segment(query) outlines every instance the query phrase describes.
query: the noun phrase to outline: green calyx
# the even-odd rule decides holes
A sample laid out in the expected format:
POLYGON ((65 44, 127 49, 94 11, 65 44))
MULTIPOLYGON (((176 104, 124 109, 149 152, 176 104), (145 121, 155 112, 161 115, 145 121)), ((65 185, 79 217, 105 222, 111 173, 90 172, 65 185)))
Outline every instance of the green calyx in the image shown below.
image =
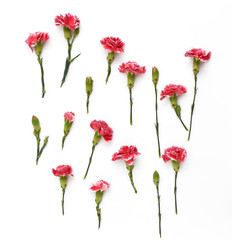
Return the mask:
POLYGON ((86 80, 86 92, 89 96, 92 92, 93 90, 93 82, 92 77, 87 77, 86 80))
POLYGON ((96 196, 95 201, 97 204, 101 204, 100 203, 102 200, 103 194, 104 192, 100 190, 96 192, 96 196))
POLYGON ((157 68, 153 69, 155 68, 152 68, 152 80, 155 86, 158 82, 159 76, 159 72, 157 68))
POLYGON ((156 186, 160 185, 159 184, 159 174, 156 170, 153 175, 153 181, 156 186))
POLYGON ((174 96, 172 96, 169 98, 172 106, 175 110, 177 106, 177 97, 175 92, 173 95, 174 96))
POLYGON ((67 176, 60 176, 60 180, 61 188, 64 189, 66 188, 67 182, 67 176))
POLYGON ((197 75, 199 71, 200 64, 200 60, 199 59, 193 58, 193 69, 194 75, 197 75))
POLYGON ((132 89, 134 85, 135 79, 135 74, 133 74, 130 72, 129 71, 127 76, 128 80, 128 83, 127 84, 130 90, 131 89, 132 89))
POLYGON ((64 134, 67 135, 68 135, 69 132, 71 128, 73 122, 70 123, 69 120, 65 120, 64 130, 64 134))
POLYGON ((39 133, 41 129, 39 119, 37 117, 33 116, 32 119, 32 124, 35 132, 39 133))
POLYGON ((79 27, 75 29, 74 32, 74 39, 77 35, 78 37, 79 32, 79 27))
POLYGON ((134 167, 134 164, 130 165, 126 164, 126 168, 130 171, 132 171, 134 167))
POLYGON ((95 133, 93 140, 93 145, 96 146, 99 142, 102 136, 98 134, 98 129, 95 133))
POLYGON ((37 56, 40 56, 42 51, 42 44, 41 40, 36 44, 35 49, 35 51, 37 56))
POLYGON ((63 27, 63 30, 65 39, 69 41, 71 39, 72 35, 72 34, 71 30, 67 27, 63 27))
POLYGON ((114 58, 114 51, 110 52, 109 51, 107 58, 108 63, 112 64, 111 63, 113 62, 114 58))
POLYGON ((180 161, 176 160, 178 161, 172 160, 172 162, 173 168, 175 172, 178 172, 180 164, 180 161))

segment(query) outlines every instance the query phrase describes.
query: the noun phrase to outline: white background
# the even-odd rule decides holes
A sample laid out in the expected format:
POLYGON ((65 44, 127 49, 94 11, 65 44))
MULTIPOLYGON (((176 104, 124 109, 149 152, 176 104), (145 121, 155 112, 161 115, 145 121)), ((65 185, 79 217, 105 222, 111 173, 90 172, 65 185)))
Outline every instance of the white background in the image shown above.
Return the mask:
POLYGON ((152 179, 153 171, 158 170, 160 174, 160 184, 162 223, 162 240, 180 240, 213 239, 232 240, 231 226, 232 220, 232 199, 231 122, 231 89, 232 85, 231 68, 232 64, 231 5, 229 0, 214 1, 204 0, 189 1, 185 0, 103 1, 30 1, 22 0, 1 2, 1 38, 0 42, 1 64, 1 90, 0 97, 1 119, 1 175, 0 217, 1 221, 0 237, 5 240, 18 239, 102 239, 159 239, 156 189, 152 179), (187 134, 177 118, 168 100, 159 101, 160 136, 162 152, 166 148, 174 145, 186 148, 188 155, 186 161, 180 167, 178 178, 178 216, 174 211, 174 196, 173 192, 174 172, 170 162, 165 164, 158 156, 155 129, 155 95, 151 75, 151 69, 155 64, 160 72, 158 87, 159 93, 168 83, 182 84, 187 87, 188 93, 178 99, 182 109, 182 117, 185 123, 189 125, 190 113, 194 83, 192 69, 192 59, 184 57, 184 53, 194 47, 212 51, 212 57, 209 62, 202 64, 198 76, 198 91, 194 115, 191 140, 187 143, 187 134), (63 34, 62 27, 56 27, 54 21, 55 15, 68 13, 75 14, 80 18, 80 33, 73 46, 73 56, 81 52, 81 56, 71 64, 66 83, 60 88, 67 51, 67 46, 63 34), (44 46, 42 54, 44 61, 46 92, 45 99, 41 98, 40 68, 36 58, 25 42, 30 32, 44 31, 49 33, 50 39, 44 46), (133 93, 133 112, 134 126, 129 126, 129 92, 127 86, 126 74, 119 73, 117 69, 120 63, 134 60, 147 68, 146 74, 136 77, 133 93), (83 177, 88 163, 94 132, 89 125, 93 119, 106 121, 114 130, 113 140, 107 143, 102 139, 96 147, 88 177, 84 182, 83 177), (122 161, 112 162, 111 157, 121 146, 135 144, 141 154, 136 160, 133 173, 138 195, 133 192, 125 165, 122 161), (106 36, 120 37, 125 43, 125 52, 115 56, 109 81, 105 86, 105 79, 107 71, 106 52, 99 41, 106 36), (91 183, 103 178, 111 184, 110 189, 104 194, 102 204, 102 225, 100 230, 97 229, 97 218, 95 206, 95 194, 89 190, 91 183), (59 180, 53 175, 51 170, 61 164, 70 164, 73 168, 75 177, 68 179, 65 200, 65 217, 61 213, 61 190, 59 180), (39 118, 42 127, 41 140, 49 134, 49 142, 40 159, 38 167, 35 165, 36 153, 36 143, 31 122, 32 114, 39 118), (64 122, 63 114, 67 111, 74 111, 76 117, 69 135, 66 140, 64 150, 61 150, 64 122), (94 89, 90 99, 90 114, 86 114, 85 78, 90 75, 94 81, 94 89))

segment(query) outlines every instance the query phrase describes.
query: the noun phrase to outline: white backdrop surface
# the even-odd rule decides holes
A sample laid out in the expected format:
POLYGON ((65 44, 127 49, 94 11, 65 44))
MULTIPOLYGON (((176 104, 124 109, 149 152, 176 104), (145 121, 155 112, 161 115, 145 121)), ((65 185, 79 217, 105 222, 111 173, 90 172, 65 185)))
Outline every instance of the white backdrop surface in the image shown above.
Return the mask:
POLYGON ((232 163, 230 154, 232 126, 231 90, 232 84, 231 69, 232 40, 231 29, 232 17, 230 0, 213 1, 206 0, 126 1, 43 1, 35 2, 22 0, 2 2, 0 10, 1 28, 1 92, 0 96, 1 114, 1 172, 0 176, 1 182, 0 213, 1 225, 0 237, 5 240, 18 239, 93 239, 159 239, 156 189, 152 179, 153 172, 157 169, 160 174, 161 214, 162 212, 162 240, 232 239, 231 227, 232 221, 232 163), (169 83, 186 85, 188 93, 178 99, 182 109, 182 118, 188 125, 193 94, 194 81, 192 70, 192 59, 184 57, 184 53, 194 47, 212 51, 212 56, 209 62, 201 65, 198 77, 198 91, 194 115, 191 140, 187 143, 187 134, 177 118, 167 99, 159 102, 160 139, 162 152, 166 148, 174 145, 186 148, 188 155, 186 161, 181 165, 178 176, 178 216, 174 211, 174 172, 171 165, 158 158, 155 128, 155 94, 151 76, 151 69, 154 65, 158 67, 160 74, 158 89, 159 93, 169 83), (60 88, 67 51, 67 46, 61 27, 56 27, 54 23, 55 15, 69 13, 77 15, 80 19, 80 33, 73 45, 73 56, 81 52, 81 56, 72 63, 65 84, 60 88), (46 94, 44 99, 41 98, 40 68, 35 55, 24 42, 30 32, 44 31, 49 33, 50 39, 44 46, 42 54, 45 74, 46 94), (141 155, 135 160, 134 181, 138 191, 137 196, 133 191, 123 162, 111 162, 111 156, 123 145, 136 145, 141 155), (82 181, 88 163, 94 132, 89 125, 93 119, 106 121, 115 132, 111 142, 100 141, 95 150, 91 167, 87 179, 82 181), (129 123, 129 92, 127 86, 126 74, 119 73, 118 66, 122 63, 130 60, 147 67, 146 74, 136 77, 133 93, 133 127, 129 123), (112 71, 108 84, 104 84, 107 71, 106 52, 99 41, 106 36, 120 37, 125 43, 125 53, 116 55, 112 67, 112 71), (58 178, 53 175, 51 170, 61 164, 72 165, 75 177, 68 179, 65 200, 65 217, 61 213, 61 190, 58 178), (91 183, 103 178, 112 185, 104 195, 101 205, 102 213, 102 222, 101 229, 97 230, 97 219, 95 205, 95 194, 89 190, 91 183), (36 143, 31 122, 32 115, 36 115, 41 121, 41 140, 49 134, 49 142, 40 159, 38 167, 35 163, 36 153, 36 143), (76 118, 62 152, 61 147, 64 123, 63 114, 67 111, 74 111, 76 118), (94 89, 90 99, 90 114, 86 114, 85 78, 90 75, 94 81, 94 89))

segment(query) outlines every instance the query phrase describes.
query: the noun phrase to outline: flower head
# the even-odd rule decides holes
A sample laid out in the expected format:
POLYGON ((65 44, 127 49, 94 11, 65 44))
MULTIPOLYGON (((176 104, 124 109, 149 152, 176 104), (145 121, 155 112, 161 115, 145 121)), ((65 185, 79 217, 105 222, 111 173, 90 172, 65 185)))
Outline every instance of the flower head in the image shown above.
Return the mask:
POLYGON ((127 164, 128 165, 132 165, 134 163, 134 159, 137 155, 141 154, 137 151, 137 148, 136 147, 131 145, 132 146, 122 146, 119 150, 119 151, 113 154, 112 159, 114 161, 121 159, 125 161, 127 164))
POLYGON ((29 36, 25 42, 26 42, 33 52, 33 47, 35 47, 39 41, 44 42, 48 40, 49 38, 49 37, 48 33, 42 32, 37 32, 33 33, 30 33, 29 36))
POLYGON ((109 50, 109 52, 118 52, 116 53, 124 52, 124 48, 123 50, 125 43, 124 45, 124 41, 123 43, 120 38, 112 37, 106 37, 104 38, 100 41, 101 43, 105 49, 109 50))
POLYGON ((73 112, 66 112, 64 115, 65 120, 68 120, 71 124, 73 122, 75 115, 73 112))
POLYGON ((133 74, 143 74, 147 71, 146 70, 145 66, 139 66, 136 62, 132 62, 130 61, 126 63, 122 63, 119 67, 120 68, 118 68, 121 73, 127 73, 129 72, 133 74))
POLYGON ((187 154, 186 150, 184 148, 180 148, 175 146, 172 146, 172 147, 165 149, 164 154, 163 153, 162 157, 164 161, 165 162, 169 162, 167 161, 171 160, 177 161, 184 162, 185 158, 186 158, 187 154))
POLYGON ((72 171, 72 167, 68 165, 59 165, 56 169, 52 169, 53 174, 58 177, 62 176, 66 176, 69 175, 73 176, 72 171))
POLYGON ((100 180, 95 183, 93 184, 92 185, 90 189, 95 192, 100 191, 106 191, 110 186, 110 184, 103 180, 100 180))
POLYGON ((187 91, 186 87, 185 87, 181 85, 169 84, 170 85, 166 85, 164 89, 164 90, 161 91, 161 96, 160 100, 162 100, 166 97, 170 97, 174 95, 175 93, 178 97, 178 95, 181 95, 187 92, 187 91))
POLYGON ((113 136, 113 131, 108 125, 105 121, 100 121, 94 120, 90 123, 90 127, 94 130, 97 131, 98 129, 98 134, 103 136, 103 138, 107 141, 111 141, 113 136))
POLYGON ((71 15, 69 12, 68 14, 64 14, 66 15, 64 16, 60 14, 60 16, 56 16, 55 18, 55 22, 56 26, 62 25, 63 26, 68 28, 73 31, 77 28, 78 28, 80 24, 80 20, 79 19, 76 15, 71 15))
POLYGON ((211 52, 208 52, 200 48, 198 49, 194 48, 190 50, 185 53, 185 57, 190 57, 195 58, 203 62, 205 62, 209 60, 211 56, 211 52))

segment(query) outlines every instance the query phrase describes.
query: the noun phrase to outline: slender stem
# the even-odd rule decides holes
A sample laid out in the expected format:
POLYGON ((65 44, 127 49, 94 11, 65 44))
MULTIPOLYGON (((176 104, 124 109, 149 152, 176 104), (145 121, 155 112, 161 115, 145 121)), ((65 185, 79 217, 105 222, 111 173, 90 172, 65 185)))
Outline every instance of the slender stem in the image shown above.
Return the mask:
POLYGON ((158 184, 156 187, 157 191, 158 205, 158 209, 159 223, 159 233, 161 239, 161 217, 160 204, 160 200, 159 189, 158 184))
POLYGON ((155 84, 155 92, 156 98, 155 102, 156 116, 156 124, 155 124, 157 139, 158 145, 158 149, 159 159, 161 156, 160 144, 159 135, 159 130, 158 115, 158 110, 157 95, 157 84, 155 84))
POLYGON ((136 193, 137 193, 137 189, 135 187, 133 179, 132 170, 130 170, 128 174, 131 182, 131 184, 135 192, 136 193))
POLYGON ((180 116, 177 115, 179 119, 186 131, 188 131, 188 129, 182 120, 180 116))
POLYGON ((39 55, 38 57, 38 61, 40 65, 41 71, 41 75, 42 89, 42 99, 44 97, 46 90, 45 89, 44 76, 44 72, 42 62, 42 57, 41 59, 39 55))
POLYGON ((64 143, 67 136, 68 135, 64 135, 62 141, 62 150, 64 147, 64 143))
POLYGON ((191 112, 190 125, 189 129, 188 142, 190 139, 191 132, 192 126, 192 121, 193 115, 195 104, 196 95, 197 91, 197 74, 194 74, 195 83, 194 90, 194 95, 193 102, 191 108, 191 112))
POLYGON ((90 94, 87 94, 87 100, 86 105, 87 109, 87 113, 89 113, 89 100, 90 94))
POLYGON ((40 149, 39 151, 40 147, 40 133, 38 132, 36 136, 37 142, 37 152, 36 165, 38 165, 38 161, 40 157, 40 149))
POLYGON ((130 98, 130 123, 132 126, 132 107, 133 103, 132 96, 132 90, 133 89, 129 88, 130 98))
POLYGON ((89 159, 89 163, 84 177, 83 179, 84 181, 87 176, 89 169, 90 166, 92 161, 92 157, 95 149, 95 145, 92 146, 92 151, 91 155, 89 159))
POLYGON ((98 230, 100 228, 101 222, 101 208, 100 210, 99 205, 98 203, 96 207, 98 219, 98 230))
POLYGON ((177 177, 178 171, 175 171, 175 183, 174 188, 175 202, 175 211, 177 215, 177 195, 176 197, 177 191, 177 177))
POLYGON ((106 84, 108 81, 109 77, 111 73, 111 62, 108 62, 108 71, 106 79, 106 84))
POLYGON ((65 192, 65 188, 62 188, 62 213, 64 216, 64 198, 65 192))

